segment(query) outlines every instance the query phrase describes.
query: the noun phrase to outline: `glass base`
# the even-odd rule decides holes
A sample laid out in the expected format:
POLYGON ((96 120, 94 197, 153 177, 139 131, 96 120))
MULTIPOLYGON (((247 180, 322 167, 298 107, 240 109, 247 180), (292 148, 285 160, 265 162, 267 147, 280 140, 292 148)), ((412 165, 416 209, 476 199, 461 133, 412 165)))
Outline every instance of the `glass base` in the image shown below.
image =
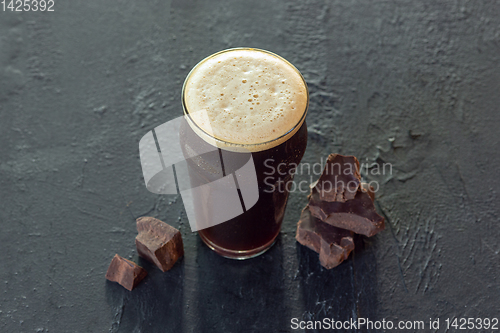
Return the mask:
POLYGON ((268 243, 260 247, 251 250, 241 251, 231 250, 223 248, 215 244, 209 240, 203 235, 200 233, 198 233, 203 242, 212 250, 218 254, 226 258, 240 260, 248 259, 256 257, 264 253, 273 246, 279 233, 268 243))

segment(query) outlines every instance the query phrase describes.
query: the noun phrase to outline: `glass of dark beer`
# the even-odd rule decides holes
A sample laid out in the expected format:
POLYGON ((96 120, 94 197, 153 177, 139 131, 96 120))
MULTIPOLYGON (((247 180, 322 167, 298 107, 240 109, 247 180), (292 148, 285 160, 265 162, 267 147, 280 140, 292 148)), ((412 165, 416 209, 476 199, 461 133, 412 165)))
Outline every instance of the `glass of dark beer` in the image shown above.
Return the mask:
MULTIPOLYGON (((235 259, 251 258, 263 253, 272 246, 280 230, 289 194, 290 183, 293 179, 294 170, 301 161, 307 145, 307 127, 305 121, 309 100, 307 85, 299 71, 290 63, 276 54, 263 50, 251 48, 235 48, 216 53, 204 59, 193 68, 185 80, 182 93, 182 101, 186 122, 181 129, 181 146, 188 162, 189 176, 192 188, 222 176, 214 172, 220 164, 224 164, 228 156, 233 161, 237 161, 238 154, 251 154, 254 163, 258 192, 258 201, 240 215, 224 222, 198 231, 199 236, 207 246, 222 256, 235 259), (206 123, 195 116, 196 111, 203 110, 210 123, 210 131, 206 130, 206 123), (206 144, 218 147, 221 151, 210 154, 197 154, 197 151, 206 152, 206 144)), ((194 203, 198 219, 203 219, 203 200, 194 203)), ((249 159, 243 158, 241 164, 249 159)))

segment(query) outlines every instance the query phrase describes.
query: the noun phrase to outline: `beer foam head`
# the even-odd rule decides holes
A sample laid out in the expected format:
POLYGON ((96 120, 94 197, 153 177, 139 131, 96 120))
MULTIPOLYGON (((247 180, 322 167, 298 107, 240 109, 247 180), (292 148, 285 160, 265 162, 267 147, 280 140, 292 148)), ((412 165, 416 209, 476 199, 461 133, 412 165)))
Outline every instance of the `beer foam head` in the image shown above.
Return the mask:
POLYGON ((308 104, 308 91, 304 80, 296 68, 281 57, 266 51, 254 49, 232 49, 217 53, 201 61, 190 73, 183 87, 183 103, 185 110, 198 128, 229 145, 250 145, 255 147, 246 149, 253 151, 268 149, 285 141, 298 130, 305 117, 308 104), (196 114, 205 115, 199 118, 196 114))

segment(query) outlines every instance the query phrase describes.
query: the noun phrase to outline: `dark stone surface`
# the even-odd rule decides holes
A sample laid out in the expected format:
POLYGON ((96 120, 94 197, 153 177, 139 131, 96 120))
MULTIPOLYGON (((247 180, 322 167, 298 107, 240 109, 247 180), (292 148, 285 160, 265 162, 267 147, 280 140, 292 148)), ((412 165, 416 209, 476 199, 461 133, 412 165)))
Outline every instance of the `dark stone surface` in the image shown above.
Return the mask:
MULTIPOLYGON (((497 1, 428 1, 402 2, 340 1, 228 1, 212 3, 198 1, 56 1, 54 13, 0 13, 0 332, 290 332, 290 319, 359 318, 398 320, 442 320, 451 317, 500 317, 500 262, 498 188, 500 105, 500 7, 497 1), (180 197, 149 194, 142 181, 137 142, 148 130, 181 114, 180 89, 188 70, 202 58, 214 52, 234 46, 254 46, 274 51, 294 63, 303 72, 312 94, 308 117, 309 143, 303 162, 316 163, 332 152, 354 155, 373 166, 362 173, 366 180, 381 182, 377 197, 379 211, 386 219, 386 230, 372 238, 356 238, 356 249, 349 259, 333 270, 322 269, 314 252, 295 243, 295 228, 308 191, 292 193, 279 241, 269 252, 255 259, 239 262, 218 257, 190 232, 180 197), (152 215, 182 230, 186 255, 166 274, 136 257, 134 242, 136 217, 152 215), (134 260, 151 273, 132 293, 104 279, 106 268, 115 253, 134 260), (392 174, 377 175, 372 172, 385 163, 392 163, 392 174)), ((304 170, 295 180, 308 182, 318 177, 304 170)))

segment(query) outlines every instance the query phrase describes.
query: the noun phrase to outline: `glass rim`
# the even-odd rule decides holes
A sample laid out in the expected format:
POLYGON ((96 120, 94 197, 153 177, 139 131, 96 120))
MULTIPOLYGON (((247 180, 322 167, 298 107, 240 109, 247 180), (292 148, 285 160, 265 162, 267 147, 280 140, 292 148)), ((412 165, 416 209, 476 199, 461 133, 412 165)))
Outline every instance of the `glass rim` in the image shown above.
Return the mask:
MULTIPOLYGON (((309 103, 309 92, 307 83, 300 71, 290 62, 279 55, 269 51, 257 48, 247 47, 237 47, 233 48, 222 50, 208 56, 198 62, 190 71, 185 78, 182 88, 181 103, 182 101, 183 112, 187 117, 190 123, 194 124, 197 129, 209 137, 209 138, 226 145, 244 148, 247 147, 255 147, 269 145, 286 137, 299 129, 304 122, 308 111, 309 103), (185 101, 185 96, 186 84, 194 70, 200 65, 210 59, 220 54, 239 50, 250 50, 269 54, 287 63, 301 78, 306 90, 307 99, 305 107, 301 117, 295 125, 285 133, 271 140, 263 142, 247 144, 241 143, 237 143, 223 140, 207 132, 202 128, 192 119, 188 109, 187 109, 185 101)), ((272 146, 264 150, 272 148, 272 146)))

